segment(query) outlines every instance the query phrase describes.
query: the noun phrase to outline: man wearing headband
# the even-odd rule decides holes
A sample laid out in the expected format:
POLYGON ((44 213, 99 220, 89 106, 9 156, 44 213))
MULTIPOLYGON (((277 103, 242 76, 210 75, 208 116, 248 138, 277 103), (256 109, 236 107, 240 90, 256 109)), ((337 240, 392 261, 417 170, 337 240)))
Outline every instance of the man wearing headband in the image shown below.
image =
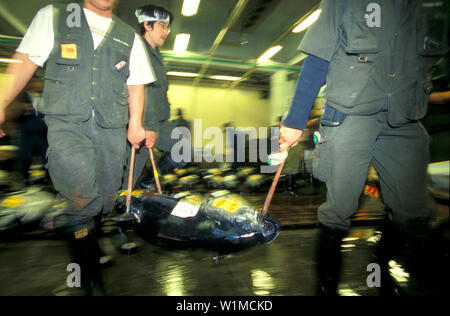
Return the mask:
POLYGON ((48 171, 58 195, 54 208, 60 215, 46 222, 45 228, 54 228, 68 239, 72 256, 71 263, 79 264, 81 273, 81 285, 87 294, 104 294, 99 266, 99 250, 96 234, 96 219, 110 212, 115 202, 117 191, 120 188, 125 160, 127 135, 130 143, 137 149, 145 139, 145 131, 142 126, 142 113, 144 105, 144 85, 154 81, 153 75, 140 39, 132 28, 112 14, 116 0, 84 0, 84 6, 78 3, 49 5, 38 11, 14 57, 22 62, 10 66, 7 71, 10 79, 0 92, 0 125, 4 119, 4 110, 24 87, 36 70, 46 64, 45 84, 42 101, 37 109, 44 114, 48 130, 48 171))
MULTIPOLYGON (((150 5, 139 8, 135 13, 140 25, 141 36, 143 37, 149 60, 151 62, 156 81, 146 86, 146 103, 143 118, 143 124, 146 129, 146 147, 151 148, 155 147, 164 153, 158 164, 158 169, 162 175, 174 169, 183 167, 185 163, 176 163, 171 156, 171 150, 176 141, 171 139, 172 130, 176 127, 169 121, 170 115, 170 105, 167 94, 168 88, 168 81, 165 68, 158 48, 164 44, 170 32, 170 26, 173 21, 173 14, 164 8, 150 5)), ((135 185, 142 173, 149 158, 149 151, 144 148, 136 152, 133 181, 135 185)), ((153 184, 153 177, 144 173, 143 180, 139 182, 139 187, 148 188, 153 184)), ((124 179, 123 188, 126 189, 128 185, 128 175, 130 167, 130 162, 128 162, 127 169, 124 179)))

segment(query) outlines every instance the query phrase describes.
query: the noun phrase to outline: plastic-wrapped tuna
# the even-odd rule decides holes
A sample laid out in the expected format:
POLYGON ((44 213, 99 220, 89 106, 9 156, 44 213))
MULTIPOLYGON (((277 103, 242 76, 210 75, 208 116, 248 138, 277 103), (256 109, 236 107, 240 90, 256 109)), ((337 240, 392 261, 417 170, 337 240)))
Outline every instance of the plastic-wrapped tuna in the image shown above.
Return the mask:
MULTIPOLYGON (((142 191, 134 191, 132 197, 130 211, 138 221, 139 230, 144 237, 156 237, 181 243, 191 247, 199 247, 211 249, 224 253, 228 253, 261 244, 269 244, 277 237, 281 229, 280 225, 268 216, 261 220, 262 213, 249 204, 246 200, 239 195, 224 190, 212 192, 205 197, 188 192, 182 192, 170 197, 142 191)), ((116 210, 119 214, 125 212, 126 192, 123 192, 118 199, 116 205, 116 210)))
POLYGON ((0 201, 0 232, 6 231, 13 228, 23 225, 35 223, 37 224, 45 217, 50 215, 55 197, 52 193, 41 190, 39 187, 29 187, 26 191, 5 196, 0 201))

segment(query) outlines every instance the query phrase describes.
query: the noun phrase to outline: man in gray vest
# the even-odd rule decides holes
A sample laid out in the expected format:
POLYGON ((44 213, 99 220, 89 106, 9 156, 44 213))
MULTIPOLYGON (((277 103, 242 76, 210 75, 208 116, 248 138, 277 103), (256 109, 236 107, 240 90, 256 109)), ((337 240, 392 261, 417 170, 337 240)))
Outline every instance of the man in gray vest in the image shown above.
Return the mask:
POLYGON ((11 79, 1 93, 0 114, 0 124, 4 119, 4 109, 24 87, 38 67, 46 64, 45 84, 42 101, 37 110, 44 114, 48 130, 48 169, 54 186, 58 193, 54 209, 62 211, 49 224, 68 238, 73 261, 81 266, 81 285, 88 294, 104 294, 99 267, 99 249, 95 232, 94 217, 109 214, 114 204, 117 191, 120 187, 125 161, 127 139, 137 149, 145 139, 145 131, 142 126, 142 115, 144 103, 144 85, 153 81, 152 71, 147 61, 141 41, 132 28, 113 15, 114 0, 85 0, 83 4, 49 5, 40 10, 34 19, 14 57, 21 62, 7 69, 11 79))
MULTIPOLYGON (((165 42, 170 32, 170 25, 173 21, 173 14, 160 6, 146 5, 137 10, 135 14, 140 24, 141 35, 145 44, 146 50, 153 69, 156 81, 146 86, 146 98, 143 119, 143 124, 146 129, 146 147, 151 148, 155 147, 164 153, 158 164, 159 173, 164 174, 176 168, 182 168, 187 162, 175 162, 171 155, 172 146, 178 141, 170 137, 175 126, 170 120, 170 105, 167 94, 169 82, 159 49, 165 42)), ((153 183, 153 176, 142 173, 149 158, 149 151, 143 148, 136 153, 133 180, 133 187, 142 174, 142 178, 138 186, 149 189, 153 183)), ((122 188, 126 189, 128 185, 128 175, 130 168, 130 162, 128 161, 122 188)))
POLYGON ((426 188, 426 170, 428 161, 429 137, 419 121, 427 112, 427 101, 431 88, 431 77, 434 64, 448 52, 448 1, 433 2, 420 0, 357 0, 353 1, 323 0, 320 6, 320 18, 308 29, 299 49, 307 54, 290 111, 280 131, 280 142, 282 151, 297 144, 301 138, 314 99, 321 86, 326 83, 326 103, 319 132, 316 136, 316 148, 314 153, 313 172, 315 177, 326 183, 328 194, 326 203, 320 206, 318 218, 320 226, 318 259, 319 294, 333 295, 337 293, 338 280, 341 258, 341 241, 350 228, 352 216, 357 212, 358 202, 365 184, 370 164, 374 165, 378 173, 384 202, 393 210, 389 216, 392 230, 384 236, 391 235, 390 246, 395 251, 418 249, 424 238, 429 232, 434 210, 426 188))

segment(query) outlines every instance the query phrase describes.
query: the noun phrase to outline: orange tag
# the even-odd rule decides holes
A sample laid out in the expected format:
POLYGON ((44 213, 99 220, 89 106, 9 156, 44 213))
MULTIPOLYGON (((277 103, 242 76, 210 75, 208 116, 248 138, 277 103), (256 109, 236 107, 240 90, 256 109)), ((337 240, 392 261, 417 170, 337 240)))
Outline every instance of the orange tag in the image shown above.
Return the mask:
POLYGON ((77 45, 75 44, 62 44, 61 47, 61 52, 62 50, 61 57, 63 58, 72 59, 76 59, 77 57, 77 45))
POLYGON ((88 235, 88 231, 85 227, 85 229, 78 231, 73 234, 75 234, 75 238, 78 239, 80 239, 86 237, 88 235))
POLYGON ((378 188, 370 185, 366 185, 364 190, 364 194, 375 197, 380 197, 380 192, 379 194, 378 188))

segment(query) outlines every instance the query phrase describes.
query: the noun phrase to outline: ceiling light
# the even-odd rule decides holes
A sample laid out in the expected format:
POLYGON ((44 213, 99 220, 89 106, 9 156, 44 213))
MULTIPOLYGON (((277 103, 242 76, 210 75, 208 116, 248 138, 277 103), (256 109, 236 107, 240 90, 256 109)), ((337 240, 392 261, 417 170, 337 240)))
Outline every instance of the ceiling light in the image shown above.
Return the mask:
POLYGON ((5 63, 23 63, 23 61, 21 60, 14 59, 4 58, 0 58, 0 62, 5 63))
POLYGON ((319 17, 321 13, 321 9, 318 9, 311 14, 297 26, 296 26, 292 32, 295 33, 299 33, 303 31, 313 24, 319 17))
POLYGON ((177 35, 176 38, 174 46, 174 51, 179 53, 182 52, 186 51, 190 38, 190 34, 182 33, 181 33, 177 35))
POLYGON ((171 72, 167 72, 167 75, 171 76, 188 77, 196 77, 199 75, 195 73, 182 72, 170 71, 171 72))
POLYGON ((263 63, 270 59, 276 54, 284 47, 280 45, 278 45, 273 47, 272 47, 269 49, 263 54, 259 57, 257 61, 260 63, 263 63))
POLYGON ((210 76, 209 78, 217 80, 232 81, 236 81, 241 79, 241 77, 226 76, 220 75, 216 75, 214 76, 210 76))
POLYGON ((182 14, 184 16, 192 16, 196 14, 197 13, 200 1, 201 0, 185 0, 183 1, 182 14))

